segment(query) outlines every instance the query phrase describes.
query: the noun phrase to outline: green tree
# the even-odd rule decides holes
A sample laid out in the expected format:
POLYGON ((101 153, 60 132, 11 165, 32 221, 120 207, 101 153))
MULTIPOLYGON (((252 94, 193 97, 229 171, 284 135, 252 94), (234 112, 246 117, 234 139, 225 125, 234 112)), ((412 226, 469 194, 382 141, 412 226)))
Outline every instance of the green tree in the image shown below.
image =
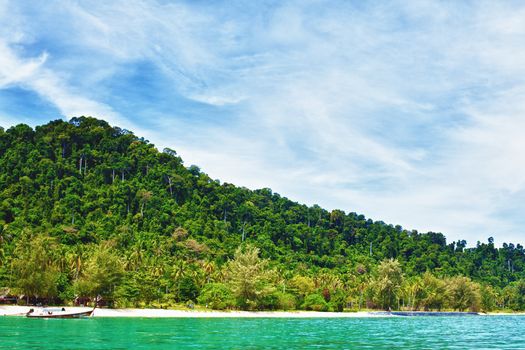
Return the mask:
POLYGON ((422 284, 423 294, 422 304, 426 310, 432 309, 440 311, 445 305, 446 301, 446 291, 447 293, 445 282, 436 277, 431 273, 427 271, 423 276, 422 280, 422 284))
POLYGON ((191 276, 187 275, 180 278, 177 284, 177 296, 179 300, 184 302, 191 301, 196 301, 199 294, 199 289, 194 279, 191 276))
POLYGON ((492 311, 496 308, 498 296, 497 293, 493 287, 489 285, 482 285, 480 289, 480 304, 481 308, 484 312, 488 312, 492 311))
POLYGON ((507 296, 507 307, 512 309, 516 311, 521 310, 525 310, 525 280, 518 280, 520 281, 515 281, 509 284, 505 289, 507 296))
POLYGON ((235 297, 239 306, 243 309, 254 309, 258 307, 262 299, 274 291, 274 287, 271 280, 272 272, 268 267, 268 261, 259 257, 259 249, 250 245, 245 245, 237 249, 234 256, 234 259, 229 261, 226 268, 228 272, 227 276, 227 280, 230 284, 235 297))
POLYGON ((378 268, 377 276, 373 282, 374 298, 377 304, 383 309, 394 309, 398 307, 398 299, 400 290, 403 280, 403 275, 401 267, 398 261, 393 259, 388 259, 381 262, 378 268))
POLYGON ((450 307, 456 310, 463 311, 470 308, 473 312, 479 310, 480 300, 479 285, 472 282, 469 278, 462 276, 457 276, 447 280, 447 289, 450 307))
MULTIPOLYGON (((124 278, 117 288, 114 294, 115 303, 119 307, 129 307, 127 306, 139 307, 141 299, 141 289, 137 282, 138 282, 135 278, 130 277, 124 278)), ((79 288, 78 292, 84 293, 91 293, 89 290, 89 285, 83 286, 81 281, 77 281, 76 287, 79 288), (85 292, 81 288, 85 288, 85 292)))
POLYGON ((328 309, 328 304, 325 300, 325 299, 322 295, 315 293, 314 294, 310 294, 306 296, 302 305, 302 309, 303 308, 307 310, 318 311, 327 311, 328 309))
POLYGON ((80 296, 88 296, 95 297, 99 295, 110 300, 113 298, 113 294, 116 288, 119 284, 124 273, 124 265, 120 258, 116 253, 112 247, 107 244, 99 244, 87 261, 79 279, 75 283, 75 291, 80 296))
POLYGON ((56 247, 55 240, 45 235, 26 235, 25 238, 19 241, 14 251, 14 257, 12 261, 12 270, 16 287, 25 295, 28 301, 32 297, 51 299, 57 297, 57 284, 59 276, 59 271, 53 259, 52 253, 56 247))
POLYGON ((280 310, 292 310, 296 308, 297 302, 297 301, 294 295, 281 291, 276 291, 272 294, 275 296, 275 307, 280 310))
POLYGON ((197 299, 198 303, 202 305, 205 305, 211 309, 222 310, 234 307, 235 305, 235 299, 231 290, 226 284, 220 283, 210 283, 205 286, 197 299))
POLYGON ((300 303, 301 305, 306 295, 311 294, 315 291, 316 287, 314 281, 310 277, 297 275, 292 278, 289 283, 289 289, 293 294, 297 296, 299 305, 300 303))

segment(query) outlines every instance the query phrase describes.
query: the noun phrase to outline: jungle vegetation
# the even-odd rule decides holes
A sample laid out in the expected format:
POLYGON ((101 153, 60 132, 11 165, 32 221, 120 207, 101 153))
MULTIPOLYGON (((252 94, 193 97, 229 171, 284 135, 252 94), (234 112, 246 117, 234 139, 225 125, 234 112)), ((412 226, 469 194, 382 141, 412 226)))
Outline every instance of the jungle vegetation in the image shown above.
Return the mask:
POLYGON ((69 121, 57 120, 35 128, 22 124, 0 131, 0 289, 24 297, 19 302, 42 300, 51 303, 72 303, 76 298, 101 296, 112 305, 167 307, 191 303, 214 309, 283 310, 296 309, 341 311, 345 309, 476 310, 490 311, 497 309, 525 310, 525 253, 522 246, 508 243, 496 249, 492 238, 469 249, 466 241, 448 242, 443 234, 433 232, 421 233, 367 218, 360 214, 299 204, 266 188, 253 190, 215 180, 193 165, 187 167, 173 149, 159 151, 148 141, 128 131, 91 117, 79 117, 69 121))

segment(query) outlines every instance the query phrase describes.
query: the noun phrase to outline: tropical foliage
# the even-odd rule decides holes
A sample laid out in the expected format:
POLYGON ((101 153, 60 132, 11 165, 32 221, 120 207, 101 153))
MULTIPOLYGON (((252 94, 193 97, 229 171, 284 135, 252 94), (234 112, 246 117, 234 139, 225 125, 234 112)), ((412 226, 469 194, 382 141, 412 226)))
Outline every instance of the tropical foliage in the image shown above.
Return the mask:
POLYGON ((34 129, 22 124, 0 131, 0 286, 25 297, 25 301, 71 302, 77 297, 100 296, 118 306, 168 306, 197 303, 212 308, 342 310, 346 308, 494 310, 500 308, 525 310, 525 252, 521 245, 505 244, 497 249, 492 239, 468 249, 465 241, 447 243, 443 233, 422 233, 368 219, 363 215, 299 204, 267 189, 251 190, 214 180, 195 166, 186 167, 175 151, 168 149, 159 152, 152 144, 128 131, 88 116, 67 121, 57 120, 34 129))

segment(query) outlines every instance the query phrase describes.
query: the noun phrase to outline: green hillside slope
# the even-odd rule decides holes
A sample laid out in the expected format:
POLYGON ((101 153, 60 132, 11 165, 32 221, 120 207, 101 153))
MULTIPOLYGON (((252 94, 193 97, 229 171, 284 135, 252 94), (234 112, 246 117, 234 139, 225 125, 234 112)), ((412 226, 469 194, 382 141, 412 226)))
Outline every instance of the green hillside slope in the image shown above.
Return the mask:
POLYGON ((0 128, 0 286, 29 299, 42 298, 49 300, 71 302, 75 297, 100 295, 118 305, 169 305, 190 300, 213 308, 280 309, 298 308, 340 310, 346 307, 454 309, 479 308, 525 308, 525 254, 522 246, 507 244, 497 250, 491 240, 467 250, 465 241, 447 243, 442 233, 420 233, 368 219, 362 215, 336 210, 329 212, 317 206, 301 205, 267 189, 251 190, 214 180, 194 166, 186 167, 174 150, 158 151, 151 143, 129 132, 93 118, 81 117, 68 122, 57 120, 34 129, 22 124, 6 130, 0 128))

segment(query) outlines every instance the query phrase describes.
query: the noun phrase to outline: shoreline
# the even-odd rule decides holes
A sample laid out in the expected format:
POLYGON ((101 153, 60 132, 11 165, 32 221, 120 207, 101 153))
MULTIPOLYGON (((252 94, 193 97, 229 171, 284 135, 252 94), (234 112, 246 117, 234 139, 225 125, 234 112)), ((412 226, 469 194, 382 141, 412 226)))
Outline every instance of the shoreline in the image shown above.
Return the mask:
MULTIPOLYGON (((374 318, 399 317, 379 311, 336 312, 296 311, 249 311, 189 310, 161 309, 151 309, 126 308, 120 309, 96 308, 92 317, 144 318, 374 318)), ((27 306, 5 305, 0 305, 0 316, 24 316, 32 307, 27 306)), ((504 312, 489 312, 488 314, 480 313, 479 316, 525 316, 523 312, 514 313, 504 312)), ((90 311, 91 307, 75 307, 63 306, 68 311, 75 312, 90 311)))
MULTIPOLYGON (((119 317, 123 318, 127 317, 146 318, 372 318, 390 317, 389 315, 379 314, 374 314, 366 311, 354 312, 327 312, 305 311, 227 311, 211 310, 207 311, 193 310, 153 309, 137 309, 131 308, 119 309, 97 308, 93 313, 93 317, 119 317)), ((33 307, 11 305, 0 305, 0 316, 23 316, 33 307)), ((64 306, 65 309, 72 312, 79 312, 91 310, 93 308, 87 307, 72 307, 64 306)), ((57 308, 63 306, 53 306, 57 308)))

